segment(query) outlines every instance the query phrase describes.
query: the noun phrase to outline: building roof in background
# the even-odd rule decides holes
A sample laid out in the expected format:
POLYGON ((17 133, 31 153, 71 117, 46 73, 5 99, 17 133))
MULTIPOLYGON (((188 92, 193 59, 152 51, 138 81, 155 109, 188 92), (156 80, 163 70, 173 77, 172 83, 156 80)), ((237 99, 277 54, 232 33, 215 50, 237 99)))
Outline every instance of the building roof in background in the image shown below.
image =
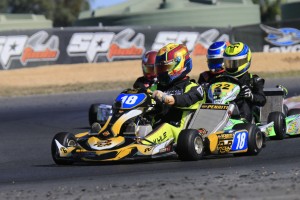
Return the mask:
POLYGON ((44 15, 26 14, 0 14, 0 31, 12 30, 16 29, 20 30, 29 29, 39 29, 52 28, 52 21, 47 19, 46 19, 44 15))
POLYGON ((259 5, 253 4, 251 0, 141 0, 128 0, 128 1, 109 7, 101 8, 91 11, 87 11, 81 12, 78 20, 74 25, 90 25, 94 26, 100 23, 105 26, 118 25, 152 25, 175 26, 194 26, 217 27, 239 26, 260 23, 260 14, 259 5))

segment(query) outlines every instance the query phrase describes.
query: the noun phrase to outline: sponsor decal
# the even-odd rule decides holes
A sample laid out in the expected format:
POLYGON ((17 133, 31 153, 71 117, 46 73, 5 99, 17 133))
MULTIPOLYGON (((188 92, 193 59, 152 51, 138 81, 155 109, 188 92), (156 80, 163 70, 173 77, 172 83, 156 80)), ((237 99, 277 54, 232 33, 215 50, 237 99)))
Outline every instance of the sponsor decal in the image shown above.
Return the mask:
POLYGON ((60 150, 62 153, 67 153, 67 148, 65 147, 61 147, 60 150))
POLYGON ((152 147, 147 147, 149 148, 145 148, 144 153, 149 152, 154 148, 152 147))
POLYGON ((140 33, 136 34, 134 30, 130 28, 128 28, 116 34, 113 32, 107 32, 85 33, 74 33, 71 38, 69 45, 67 47, 67 52, 69 56, 77 57, 81 56, 85 56, 88 62, 97 62, 100 57, 104 58, 108 61, 112 61, 116 59, 126 59, 141 58, 145 51, 144 42, 145 44, 145 38, 144 34, 140 33))
POLYGON ((171 146, 170 145, 166 147, 159 150, 159 154, 160 153, 170 152, 171 150, 171 146))
POLYGON ((208 132, 206 129, 202 128, 198 129, 199 134, 202 136, 206 135, 208 132))
POLYGON ((198 55, 206 55, 208 47, 214 42, 217 41, 224 41, 228 43, 229 43, 229 35, 227 34, 222 34, 220 37, 220 32, 216 29, 210 29, 203 32, 204 33, 194 32, 171 31, 162 31, 158 33, 152 46, 153 51, 154 50, 158 50, 169 43, 180 43, 186 45, 189 50, 190 51, 191 51, 193 55, 197 56, 198 55))
POLYGON ((159 143, 163 141, 167 138, 167 133, 165 132, 157 138, 152 141, 155 143, 159 143))
POLYGON ((98 141, 95 145, 95 146, 100 147, 108 146, 112 144, 112 141, 110 140, 103 140, 105 141, 102 140, 100 141, 98 141))
POLYGON ((264 45, 263 48, 263 52, 276 52, 280 53, 295 52, 300 52, 300 30, 293 28, 281 28, 277 29, 272 27, 261 24, 260 27, 264 32, 268 34, 265 38, 264 38, 266 42, 272 45, 272 46, 268 45, 264 45))
POLYGON ((108 136, 110 133, 107 131, 106 131, 101 134, 104 136, 108 136))
POLYGON ((228 109, 228 105, 224 105, 212 104, 202 104, 201 107, 201 109, 206 109, 221 110, 227 110, 228 109))
POLYGON ((11 36, 0 36, 0 63, 3 69, 9 69, 13 60, 19 60, 22 65, 26 66, 28 62, 54 61, 58 59, 59 53, 59 38, 53 34, 50 38, 49 35, 46 31, 40 31, 29 37, 25 35, 11 36))
POLYGON ((202 97, 203 97, 204 93, 202 87, 203 86, 199 86, 197 89, 197 90, 202 97))
POLYGON ((219 150, 219 153, 224 154, 222 153, 227 153, 231 150, 232 142, 233 141, 224 140, 223 141, 219 141, 217 149, 219 150))

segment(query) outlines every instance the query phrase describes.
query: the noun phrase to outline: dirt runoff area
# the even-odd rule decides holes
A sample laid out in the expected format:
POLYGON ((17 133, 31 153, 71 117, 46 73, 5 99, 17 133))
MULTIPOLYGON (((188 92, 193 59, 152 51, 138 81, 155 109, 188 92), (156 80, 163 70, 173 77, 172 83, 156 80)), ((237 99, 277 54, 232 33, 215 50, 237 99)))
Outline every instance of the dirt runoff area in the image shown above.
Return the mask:
MULTIPOLYGON (((0 96, 17 96, 37 94, 47 94, 69 92, 106 90, 115 89, 121 89, 131 87, 136 78, 142 75, 141 64, 141 60, 135 60, 133 61, 121 61, 108 63, 78 64, 45 66, 10 70, 4 70, 0 71, 0 96)), ((253 53, 251 67, 249 71, 255 73, 265 76, 283 76, 281 75, 291 76, 300 75, 300 53, 253 53)), ((197 79, 199 75, 202 71, 207 70, 206 60, 205 56, 193 57, 193 68, 190 74, 191 77, 197 79)))

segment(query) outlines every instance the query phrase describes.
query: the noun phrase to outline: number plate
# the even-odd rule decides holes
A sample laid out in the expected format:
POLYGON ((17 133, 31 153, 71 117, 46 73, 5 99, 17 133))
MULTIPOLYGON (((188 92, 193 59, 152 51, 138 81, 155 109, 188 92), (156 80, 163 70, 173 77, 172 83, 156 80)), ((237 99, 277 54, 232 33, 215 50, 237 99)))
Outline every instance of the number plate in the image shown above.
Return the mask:
POLYGON ((239 131, 235 133, 232 146, 232 151, 236 151, 245 150, 248 148, 248 132, 246 131, 239 131))
POLYGON ((147 97, 146 94, 142 93, 134 94, 127 94, 121 93, 116 99, 116 101, 120 101, 122 102, 121 109, 131 109, 143 103, 147 97))

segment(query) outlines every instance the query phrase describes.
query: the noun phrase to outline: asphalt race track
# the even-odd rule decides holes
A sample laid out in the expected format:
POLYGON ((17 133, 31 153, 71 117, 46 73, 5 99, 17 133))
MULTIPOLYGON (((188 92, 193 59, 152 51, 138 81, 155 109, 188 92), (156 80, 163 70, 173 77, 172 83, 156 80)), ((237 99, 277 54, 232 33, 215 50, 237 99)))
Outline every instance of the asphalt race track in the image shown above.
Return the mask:
MULTIPOLYGON (((56 132, 67 131, 77 133, 88 129, 88 109, 91 103, 101 102, 110 104, 119 91, 89 93, 9 98, 0 98, 0 132, 1 136, 0 155, 0 199, 124 199, 210 199, 300 199, 300 137, 290 138, 280 141, 268 141, 266 147, 258 156, 248 157, 234 157, 230 155, 219 157, 209 157, 197 162, 182 162, 173 157, 165 159, 139 162, 129 162, 98 164, 87 164, 81 163, 70 166, 56 166, 52 160, 50 150, 51 140, 56 132)), ((266 87, 272 87, 279 83, 285 85, 289 90, 289 96, 299 95, 300 91, 298 88, 300 80, 294 79, 266 80, 266 87)))

